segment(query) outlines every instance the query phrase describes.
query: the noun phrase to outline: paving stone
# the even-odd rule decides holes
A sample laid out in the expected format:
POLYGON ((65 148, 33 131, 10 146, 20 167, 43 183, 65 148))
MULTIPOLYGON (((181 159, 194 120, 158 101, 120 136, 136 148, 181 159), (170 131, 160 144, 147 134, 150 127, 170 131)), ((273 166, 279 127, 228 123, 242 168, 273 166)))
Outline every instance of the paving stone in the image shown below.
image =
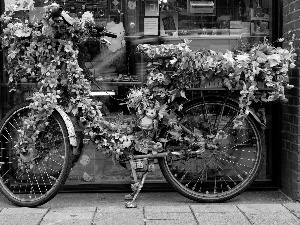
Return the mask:
POLYGON ((190 220, 146 220, 146 225, 197 225, 197 222, 194 220, 188 219, 190 220))
POLYGON ((232 212, 239 213, 240 211, 235 205, 215 204, 201 204, 197 205, 192 205, 191 208, 192 209, 194 213, 202 213, 207 212, 205 213, 222 212, 232 212))
POLYGON ((191 210, 189 206, 183 205, 185 206, 145 206, 144 209, 145 207, 145 212, 149 211, 154 212, 175 212, 182 213, 186 212, 187 213, 191 213, 191 210))
POLYGON ((237 206, 240 210, 244 212, 245 216, 250 220, 252 224, 257 225, 271 225, 269 224, 276 225, 296 225, 300 224, 300 220, 282 205, 278 204, 244 204, 242 205, 237 205, 237 206))
POLYGON ((300 218, 300 204, 298 203, 286 203, 282 205, 285 207, 292 213, 299 218, 300 218))
POLYGON ((194 213, 199 224, 203 224, 212 225, 216 224, 220 225, 221 224, 231 225, 241 224, 246 225, 250 225, 250 223, 240 210, 234 205, 222 204, 201 204, 197 205, 192 205, 191 208, 194 213))
POLYGON ((196 224, 196 221, 189 206, 146 206, 145 209, 145 217, 148 225, 149 224, 160 224, 158 223, 165 224, 196 224))
POLYGON ((143 213, 143 207, 131 208, 126 208, 124 203, 124 205, 112 206, 106 206, 104 207, 100 205, 97 208, 97 212, 101 212, 103 213, 107 212, 108 213, 112 212, 129 213, 143 213))
POLYGON ((300 224, 300 220, 298 218, 291 214, 287 214, 282 212, 278 212, 276 213, 267 213, 253 214, 245 213, 247 217, 251 222, 251 224, 256 225, 298 225, 300 224))
POLYGON ((192 213, 185 213, 167 212, 157 212, 145 211, 145 218, 148 220, 157 220, 155 219, 164 220, 178 220, 183 219, 190 218, 194 219, 194 217, 192 213))
POLYGON ((96 211, 96 207, 68 207, 66 208, 59 208, 53 209, 48 212, 43 219, 41 223, 41 225, 67 225, 72 224, 85 225, 89 225, 93 222, 93 217, 96 211))
POLYGON ((279 204, 239 204, 237 205, 236 205, 239 209, 245 212, 251 213, 255 213, 268 212, 266 213, 284 212, 288 213, 288 211, 283 205, 279 204))
POLYGON ((251 224, 245 216, 240 212, 203 212, 201 213, 195 213, 196 218, 198 222, 198 224, 213 225, 217 225, 215 224, 222 225, 251 225, 251 224))
POLYGON ((3 225, 22 225, 26 224, 35 225, 39 224, 42 219, 49 209, 45 208, 28 208, 24 207, 22 208, 4 208, 0 213, 0 224, 3 225))
POLYGON ((125 208, 125 206, 109 207, 103 207, 99 206, 97 210, 94 218, 93 225, 145 225, 145 221, 143 212, 143 208, 125 208))

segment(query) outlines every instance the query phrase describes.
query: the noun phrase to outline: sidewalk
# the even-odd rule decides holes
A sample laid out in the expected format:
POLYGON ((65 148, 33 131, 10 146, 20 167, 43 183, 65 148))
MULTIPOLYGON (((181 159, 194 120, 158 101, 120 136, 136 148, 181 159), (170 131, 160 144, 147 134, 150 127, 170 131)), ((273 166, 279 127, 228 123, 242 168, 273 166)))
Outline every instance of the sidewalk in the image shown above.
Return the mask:
POLYGON ((0 225, 52 225, 56 224, 67 225, 71 224, 80 225, 112 225, 116 224, 125 225, 188 225, 192 224, 215 225, 248 225, 252 224, 263 225, 281 224, 284 225, 296 225, 300 224, 300 203, 294 202, 287 198, 280 192, 274 192, 247 192, 225 203, 219 204, 202 204, 187 200, 179 195, 175 192, 159 193, 153 192, 145 193, 141 193, 140 198, 137 202, 139 208, 131 209, 125 208, 123 199, 116 200, 125 193, 96 193, 84 194, 80 193, 66 194, 60 194, 48 203, 38 208, 22 208, 13 206, 0 195, 0 225))

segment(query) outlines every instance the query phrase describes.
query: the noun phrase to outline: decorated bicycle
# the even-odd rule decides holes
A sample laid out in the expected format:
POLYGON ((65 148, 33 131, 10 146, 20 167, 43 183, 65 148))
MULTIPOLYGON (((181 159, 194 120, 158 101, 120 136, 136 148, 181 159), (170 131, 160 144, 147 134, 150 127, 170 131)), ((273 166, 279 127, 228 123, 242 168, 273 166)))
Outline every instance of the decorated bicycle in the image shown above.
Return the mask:
POLYGON ((21 82, 36 83, 36 89, 27 102, 16 106, 4 117, 0 124, 1 149, 0 154, 0 191, 15 205, 33 207, 46 203, 56 195, 66 180, 85 143, 91 141, 96 145, 96 150, 113 156, 122 165, 132 171, 133 182, 132 187, 133 193, 125 196, 128 201, 126 207, 136 207, 134 202, 144 183, 147 174, 155 169, 156 158, 165 178, 179 193, 190 199, 201 202, 219 202, 228 200, 243 192, 254 180, 259 172, 263 156, 261 135, 264 127, 263 105, 258 103, 285 99, 284 90, 291 87, 288 83, 288 69, 294 67, 294 52, 292 40, 287 48, 273 47, 267 40, 252 47, 223 53, 203 49, 195 51, 190 49, 188 39, 177 45, 169 44, 155 45, 141 44, 137 48, 147 63, 146 73, 147 78, 144 84, 130 90, 124 103, 130 108, 131 115, 107 116, 103 113, 103 103, 91 99, 91 82, 100 87, 86 68, 82 60, 82 43, 91 38, 101 38, 108 35, 113 36, 95 25, 92 13, 86 12, 78 19, 71 18, 58 4, 52 3, 45 7, 45 15, 37 22, 21 21, 13 17, 14 9, 7 10, 1 17, 1 22, 6 25, 1 36, 2 46, 6 53, 6 69, 11 90, 16 92, 21 82), (210 82, 216 82, 222 87, 211 88, 210 82), (75 125, 82 129, 80 135, 75 134, 75 125))

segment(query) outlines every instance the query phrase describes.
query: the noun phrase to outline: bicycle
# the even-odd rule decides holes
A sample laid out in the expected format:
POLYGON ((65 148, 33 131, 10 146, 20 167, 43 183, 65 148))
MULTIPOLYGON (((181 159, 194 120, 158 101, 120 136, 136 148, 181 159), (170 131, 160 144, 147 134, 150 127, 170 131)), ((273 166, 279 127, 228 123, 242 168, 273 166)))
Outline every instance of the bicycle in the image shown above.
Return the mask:
MULTIPOLYGON (((142 128, 134 115, 121 124, 124 129, 131 128, 131 133, 140 132, 147 138, 139 140, 131 151, 118 157, 118 161, 124 166, 131 169, 134 182, 131 186, 133 192, 124 198, 130 201, 126 203, 126 207, 131 208, 136 207, 135 201, 144 184, 147 174, 155 169, 155 160, 157 160, 160 168, 167 182, 182 195, 197 202, 222 202, 237 196, 248 188, 258 175, 263 161, 262 136, 261 135, 263 122, 252 111, 245 117, 242 128, 238 129, 234 128, 234 121, 239 114, 240 110, 238 103, 225 88, 218 90, 206 88, 196 88, 186 92, 192 95, 197 91, 199 98, 184 101, 180 98, 168 105, 167 110, 175 115, 179 119, 175 129, 180 129, 181 138, 174 138, 174 126, 158 120, 154 123, 144 122, 151 127, 142 128), (158 146, 159 141, 164 144, 158 146)), ((53 112, 39 128, 38 138, 27 144, 33 150, 22 153, 23 149, 16 148, 15 144, 19 142, 20 128, 25 125, 21 122, 31 112, 28 101, 11 109, 2 120, 0 124, 1 147, 0 164, 0 190, 5 197, 18 206, 35 207, 43 204, 52 199, 59 192, 67 178, 72 167, 78 158, 84 142, 84 136, 82 132, 76 136, 74 121, 62 108, 56 107, 53 112), (34 166, 25 167, 20 162, 29 162, 34 161, 34 166)))
MULTIPOLYGON (((136 154, 119 162, 130 161, 134 182, 132 186, 133 192, 125 198, 134 200, 142 187, 148 172, 154 170, 154 159, 158 159, 159 166, 167 182, 171 184, 179 193, 190 199, 201 202, 222 202, 237 196, 249 187, 258 174, 263 160, 260 131, 261 129, 256 117, 250 114, 246 119, 245 128, 239 130, 233 129, 232 121, 239 111, 237 103, 230 98, 214 95, 208 96, 204 94, 201 99, 192 100, 186 103, 181 111, 176 111, 183 121, 180 125, 185 131, 187 136, 195 136, 196 121, 203 131, 218 135, 225 132, 227 136, 227 142, 222 144, 222 150, 211 148, 200 143, 191 146, 179 141, 170 142, 165 146, 166 152, 150 154, 136 154), (138 181, 136 172, 143 172, 142 180, 138 181)), ((44 157, 48 160, 38 159, 36 171, 17 171, 17 157, 14 153, 12 144, 17 137, 17 132, 23 116, 30 111, 28 102, 15 107, 7 113, 0 125, 0 133, 2 138, 1 145, 2 152, 1 157, 1 192, 16 205, 33 207, 43 204, 51 199, 57 194, 67 178, 72 166, 74 154, 75 128, 70 118, 62 109, 56 108, 48 121, 49 124, 41 134, 35 144, 35 149, 43 148, 43 152, 48 152, 44 157)), ((160 127, 154 139, 155 140, 162 137, 168 139, 167 127, 160 127)), ((83 146, 83 135, 81 135, 78 146, 83 146)), ((132 200, 126 207, 135 207, 132 200)), ((171 107, 178 110, 178 105, 171 107)))

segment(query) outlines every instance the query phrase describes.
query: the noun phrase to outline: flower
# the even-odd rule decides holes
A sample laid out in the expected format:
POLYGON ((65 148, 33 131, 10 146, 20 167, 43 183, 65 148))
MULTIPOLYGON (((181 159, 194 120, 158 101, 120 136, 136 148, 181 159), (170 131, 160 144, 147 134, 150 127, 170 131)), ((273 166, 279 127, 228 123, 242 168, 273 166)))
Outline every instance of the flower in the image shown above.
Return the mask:
POLYGON ((95 24, 94 18, 92 13, 88 11, 86 11, 82 16, 81 21, 82 23, 82 27, 87 26, 94 26, 95 24))
POLYGON ((278 65, 281 61, 281 56, 278 54, 274 54, 267 56, 267 58, 270 64, 270 67, 273 67, 278 65))
MULTIPOLYGON (((39 137, 39 132, 51 123, 44 123, 58 106, 72 115, 80 127, 84 129, 85 141, 91 140, 103 153, 124 154, 122 153, 134 154, 135 148, 145 153, 154 148, 154 152, 163 151, 167 139, 161 139, 157 142, 148 139, 156 131, 157 125, 162 123, 170 128, 168 132, 173 139, 193 144, 197 143, 201 147, 198 151, 203 153, 205 145, 215 148, 228 137, 224 132, 220 132, 215 135, 206 135, 203 130, 195 129, 192 135, 183 135, 184 130, 179 124, 179 119, 169 105, 175 104, 181 112, 184 102, 177 103, 174 99, 187 99, 184 89, 202 87, 211 83, 221 84, 231 90, 238 90, 240 111, 233 121, 235 129, 242 126, 246 114, 250 112, 250 106, 253 101, 272 101, 285 98, 284 93, 285 88, 292 88, 288 83, 288 69, 296 67, 294 58, 293 45, 289 42, 289 48, 276 48, 266 41, 253 46, 248 50, 237 49, 223 53, 206 49, 192 50, 189 46, 190 41, 185 39, 183 43, 154 45, 144 44, 138 45, 137 50, 150 59, 146 69, 147 81, 143 87, 129 89, 126 104, 130 110, 135 111, 130 119, 123 116, 104 117, 104 108, 102 103, 90 98, 91 86, 88 76, 79 65, 78 56, 78 44, 89 37, 95 23, 92 12, 85 12, 80 19, 72 21, 72 26, 63 20, 58 23, 54 21, 58 16, 68 18, 65 12, 61 13, 58 4, 54 3, 46 7, 44 15, 38 26, 27 21, 23 23, 13 18, 13 11, 4 13, 0 20, 8 23, 1 36, 2 46, 7 49, 6 69, 11 90, 17 90, 19 82, 37 83, 37 90, 32 94, 30 107, 31 111, 23 122, 23 127, 20 127, 20 140, 15 144, 16 151, 24 150, 23 156, 36 155, 36 149, 25 143, 31 143, 39 137), (149 107, 158 114, 152 119, 153 127, 146 131, 139 125, 149 107), (256 96, 257 82, 264 82, 266 86, 273 89, 256 96)), ((80 164, 87 165, 90 159, 84 154, 80 160, 80 164)), ((33 161, 25 157, 20 157, 20 166, 33 161)), ((88 181, 94 178, 85 172, 83 178, 88 181)), ((208 127, 207 123, 202 121, 199 116, 198 122, 204 127, 208 127)), ((50 141, 52 134, 48 132, 50 141)))
POLYGON ((234 58, 238 61, 246 61, 250 60, 249 55, 250 54, 245 53, 243 54, 238 55, 234 58))
POLYGON ((233 55, 231 51, 227 50, 225 54, 224 53, 223 58, 227 60, 228 61, 230 65, 234 65, 232 64, 236 61, 233 59, 233 55))
POLYGON ((20 29, 19 29, 15 31, 15 36, 20 37, 29 37, 31 34, 31 29, 24 30, 20 29))

